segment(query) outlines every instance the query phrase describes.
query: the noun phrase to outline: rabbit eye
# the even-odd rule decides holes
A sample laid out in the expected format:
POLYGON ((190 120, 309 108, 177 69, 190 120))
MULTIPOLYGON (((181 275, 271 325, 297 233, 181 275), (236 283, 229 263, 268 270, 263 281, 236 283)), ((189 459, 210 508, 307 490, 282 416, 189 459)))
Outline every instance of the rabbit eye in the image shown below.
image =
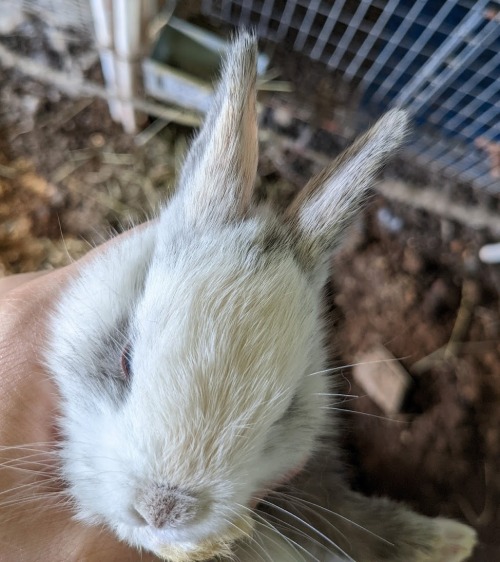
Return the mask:
POLYGON ((123 349, 121 357, 121 367, 122 371, 126 378, 130 378, 131 366, 131 361, 130 344, 127 344, 123 349))

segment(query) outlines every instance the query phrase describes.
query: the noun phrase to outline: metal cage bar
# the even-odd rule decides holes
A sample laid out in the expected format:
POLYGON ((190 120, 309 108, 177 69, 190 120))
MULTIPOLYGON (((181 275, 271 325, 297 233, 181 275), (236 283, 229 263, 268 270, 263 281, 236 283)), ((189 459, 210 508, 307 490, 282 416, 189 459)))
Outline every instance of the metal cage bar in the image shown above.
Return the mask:
POLYGON ((254 26, 260 36, 277 41, 287 41, 295 48, 339 71, 361 94, 360 110, 370 116, 391 106, 405 106, 412 114, 419 130, 415 143, 407 149, 430 166, 492 193, 500 194, 500 180, 490 173, 487 154, 475 145, 476 138, 483 137, 489 141, 500 143, 500 19, 487 17, 485 10, 491 6, 491 0, 445 0, 440 3, 429 0, 330 0, 203 0, 203 13, 233 24, 254 26), (239 10, 239 16, 231 12, 233 6, 239 10))

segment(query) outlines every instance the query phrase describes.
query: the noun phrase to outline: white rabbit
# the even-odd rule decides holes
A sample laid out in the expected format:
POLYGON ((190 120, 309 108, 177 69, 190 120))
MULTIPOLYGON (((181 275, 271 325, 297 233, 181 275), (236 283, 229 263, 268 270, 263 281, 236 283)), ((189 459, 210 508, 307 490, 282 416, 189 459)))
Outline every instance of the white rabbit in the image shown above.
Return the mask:
POLYGON ((334 444, 336 421, 326 414, 331 382, 325 372, 321 289, 328 275, 329 257, 357 212, 378 169, 404 137, 408 116, 394 109, 303 189, 284 216, 251 205, 258 155, 255 98, 256 39, 242 32, 231 47, 211 111, 184 164, 177 192, 156 221, 130 234, 83 268, 78 279, 67 288, 53 317, 51 339, 46 360, 61 393, 62 471, 80 521, 110 526, 121 539, 173 562, 206 560, 227 554, 241 561, 283 562, 344 559, 366 562, 464 561, 475 544, 475 532, 462 524, 419 516, 387 500, 365 498, 347 490, 339 476, 336 454, 328 461, 330 478, 305 477, 302 490, 314 492, 316 507, 303 495, 300 518, 283 502, 265 500, 267 492, 292 479, 315 454, 325 433, 334 444), (263 512, 254 507, 262 499, 263 512))

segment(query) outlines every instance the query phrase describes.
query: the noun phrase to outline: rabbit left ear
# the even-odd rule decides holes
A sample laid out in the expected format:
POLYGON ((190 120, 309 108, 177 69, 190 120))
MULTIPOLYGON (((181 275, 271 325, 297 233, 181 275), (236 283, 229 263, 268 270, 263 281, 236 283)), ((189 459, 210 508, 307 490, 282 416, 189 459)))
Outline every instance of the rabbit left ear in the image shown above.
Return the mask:
POLYGON ((244 31, 238 35, 229 49, 226 57, 221 79, 217 87, 212 107, 207 116, 201 131, 189 151, 181 173, 179 196, 190 221, 227 221, 243 215, 247 210, 251 201, 257 168, 258 156, 258 143, 256 105, 256 74, 257 42, 255 36, 244 31))
POLYGON ((346 229, 360 210, 362 202, 376 174, 392 153, 401 143, 407 131, 408 115, 406 111, 394 109, 385 114, 373 127, 344 152, 329 166, 310 180, 306 186, 300 191, 286 212, 286 217, 297 233, 297 249, 301 260, 307 267, 314 267, 326 259, 331 252, 338 246, 346 229))

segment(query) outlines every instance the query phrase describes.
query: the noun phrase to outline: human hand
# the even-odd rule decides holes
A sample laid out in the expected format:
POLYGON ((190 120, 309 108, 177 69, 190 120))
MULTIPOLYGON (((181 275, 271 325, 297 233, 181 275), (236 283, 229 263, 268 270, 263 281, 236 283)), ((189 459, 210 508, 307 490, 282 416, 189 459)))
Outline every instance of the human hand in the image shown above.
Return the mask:
POLYGON ((49 315, 66 283, 74 277, 82 263, 94 253, 103 251, 104 246, 93 251, 80 261, 54 272, 13 276, 0 280, 0 561, 5 562, 122 562, 133 561, 152 562, 159 559, 152 555, 141 553, 121 543, 109 531, 94 527, 90 527, 72 519, 71 499, 65 494, 64 485, 58 475, 56 416, 58 403, 57 389, 43 365, 42 353, 46 340, 49 315))

